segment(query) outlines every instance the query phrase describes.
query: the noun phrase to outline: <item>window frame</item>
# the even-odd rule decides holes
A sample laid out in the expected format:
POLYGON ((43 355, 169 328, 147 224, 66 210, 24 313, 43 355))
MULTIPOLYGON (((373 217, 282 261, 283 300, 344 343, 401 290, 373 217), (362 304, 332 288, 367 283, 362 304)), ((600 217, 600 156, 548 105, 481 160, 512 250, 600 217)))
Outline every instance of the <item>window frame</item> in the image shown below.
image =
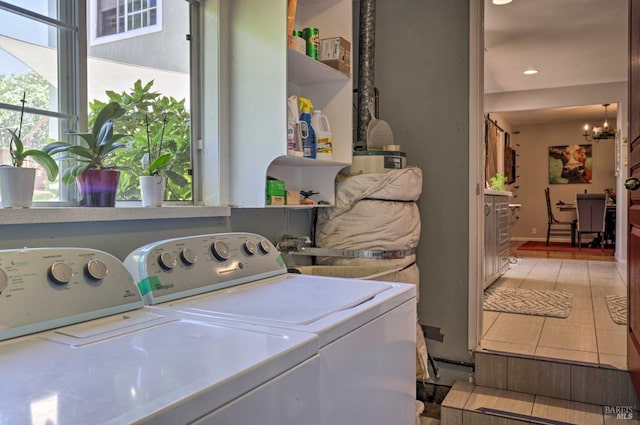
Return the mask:
MULTIPOLYGON (((86 33, 81 29, 87 26, 84 19, 86 15, 84 0, 60 1, 56 3, 57 19, 0 0, 0 8, 6 11, 57 29, 57 43, 58 93, 58 112, 25 107, 24 112, 60 119, 58 130, 58 138, 62 139, 64 134, 82 124, 83 120, 86 126, 86 110, 84 115, 79 105, 86 103, 86 41, 86 33), (84 91, 82 81, 85 81, 84 91), (84 47, 85 54, 81 55, 84 47)), ((74 204, 72 198, 76 198, 75 189, 59 184, 59 201, 33 202, 37 205, 49 205, 64 206, 74 204)), ((21 111, 21 106, 1 103, 0 107, 7 110, 21 111)))
MULTIPOLYGON (((227 204, 229 186, 226 169, 221 162, 229 147, 221 141, 221 131, 222 102, 220 98, 225 96, 220 79, 225 75, 220 65, 224 49, 221 45, 221 22, 225 21, 221 14, 220 0, 184 0, 190 4, 190 53, 191 106, 192 200, 171 202, 154 214, 143 208, 135 208, 141 205, 141 201, 118 201, 111 212, 104 213, 104 220, 166 219, 181 217, 210 217, 230 215, 230 208, 227 204), (206 110, 208 119, 203 119, 206 110)), ((76 21, 77 47, 64 58, 58 57, 58 66, 65 66, 65 72, 60 72, 60 77, 75 82, 74 87, 65 91, 61 89, 59 95, 66 111, 73 111, 75 120, 74 129, 87 128, 88 116, 87 73, 88 35, 87 4, 96 0, 59 0, 58 9, 66 8, 76 21)), ((0 215, 5 223, 35 223, 93 221, 91 209, 76 207, 78 203, 75 187, 60 184, 60 201, 35 202, 30 210, 18 210, 0 209, 0 215)), ((0 0, 0 6, 8 4, 0 0)))

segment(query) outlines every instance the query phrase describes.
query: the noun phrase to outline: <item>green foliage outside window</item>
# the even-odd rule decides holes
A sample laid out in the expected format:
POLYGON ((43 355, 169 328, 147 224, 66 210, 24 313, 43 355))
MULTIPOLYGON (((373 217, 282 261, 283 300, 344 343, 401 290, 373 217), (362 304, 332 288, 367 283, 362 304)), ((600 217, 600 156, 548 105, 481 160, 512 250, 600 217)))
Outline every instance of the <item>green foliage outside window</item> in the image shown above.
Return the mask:
MULTIPOLYGON (((0 74, 0 102, 13 105, 20 106, 23 95, 26 91, 26 105, 30 108, 45 110, 49 109, 49 85, 45 79, 35 72, 23 74, 14 74, 6 75, 0 74)), ((23 122, 21 135, 26 147, 35 148, 40 148, 47 143, 49 134, 49 118, 25 113, 23 122)), ((19 124, 20 112, 0 108, 0 129, 5 129, 17 130, 19 124)), ((7 131, 1 130, 0 135, 0 145, 4 148, 9 146, 11 136, 7 131)))
POLYGON ((106 103, 96 100, 90 103, 90 127, 97 112, 110 102, 118 102, 127 112, 121 117, 114 121, 114 132, 130 134, 133 138, 132 148, 120 150, 113 155, 113 162, 119 165, 128 167, 134 170, 136 174, 122 173, 120 180, 118 196, 121 200, 140 199, 139 176, 146 174, 143 159, 148 149, 148 141, 151 140, 151 148, 157 156, 167 153, 171 154, 171 159, 160 172, 167 177, 167 200, 188 200, 192 199, 190 174, 191 164, 190 133, 190 115, 185 106, 185 99, 180 100, 162 95, 152 90, 153 81, 144 84, 138 79, 130 91, 118 93, 111 91, 105 92, 110 99, 106 103), (163 130, 163 121, 166 117, 162 147, 162 152, 157 152, 159 138, 163 130), (148 139, 146 122, 148 121, 149 137, 148 139))
MULTIPOLYGON (((27 73, 0 74, 0 103, 19 106, 24 93, 26 93, 26 107, 45 111, 51 109, 49 96, 50 86, 46 79, 34 72, 27 73)), ((25 149, 40 149, 49 142, 51 118, 31 113, 25 113, 23 119, 21 137, 25 149)), ((9 152, 9 148, 12 135, 8 130, 17 130, 20 122, 20 112, 7 109, 0 109, 0 165, 10 165, 12 160, 9 152)), ((46 180, 44 171, 38 171, 36 177, 34 200, 39 201, 49 201, 58 197, 58 183, 46 180)), ((26 166, 36 166, 36 163, 27 158, 26 166)))

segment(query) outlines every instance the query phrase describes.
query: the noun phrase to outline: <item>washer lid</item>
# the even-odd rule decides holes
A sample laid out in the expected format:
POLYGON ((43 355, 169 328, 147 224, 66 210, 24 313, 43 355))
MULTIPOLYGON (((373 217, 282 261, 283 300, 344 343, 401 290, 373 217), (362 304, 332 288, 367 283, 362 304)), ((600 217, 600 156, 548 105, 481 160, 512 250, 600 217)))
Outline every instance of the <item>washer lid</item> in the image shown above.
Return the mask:
POLYGON ((136 423, 144 418, 159 423, 189 423, 313 356, 317 349, 317 336, 281 329, 269 329, 259 326, 206 319, 200 322, 180 319, 177 314, 168 312, 161 323, 145 324, 144 318, 135 326, 114 335, 113 322, 102 319, 95 322, 96 330, 90 333, 88 324, 83 331, 91 341, 85 344, 79 332, 50 331, 0 343, 0 375, 9 390, 0 399, 0 423, 75 423, 79 424, 102 423, 136 423))
POLYGON ((252 319, 278 325, 308 325, 336 312, 350 309, 359 305, 392 288, 392 284, 381 282, 302 275, 285 275, 254 283, 215 292, 170 304, 173 307, 195 313, 213 313, 236 319, 252 319))

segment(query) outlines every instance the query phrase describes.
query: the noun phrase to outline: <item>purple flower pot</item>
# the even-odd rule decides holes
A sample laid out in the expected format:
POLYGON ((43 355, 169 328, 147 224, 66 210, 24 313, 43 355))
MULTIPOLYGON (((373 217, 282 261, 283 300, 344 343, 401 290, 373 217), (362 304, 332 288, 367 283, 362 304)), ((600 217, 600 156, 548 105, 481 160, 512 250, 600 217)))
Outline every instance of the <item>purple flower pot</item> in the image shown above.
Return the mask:
POLYGON ((117 193, 120 171, 115 170, 97 169, 87 169, 80 175, 76 179, 81 198, 80 202, 80 206, 87 207, 114 207, 117 193))

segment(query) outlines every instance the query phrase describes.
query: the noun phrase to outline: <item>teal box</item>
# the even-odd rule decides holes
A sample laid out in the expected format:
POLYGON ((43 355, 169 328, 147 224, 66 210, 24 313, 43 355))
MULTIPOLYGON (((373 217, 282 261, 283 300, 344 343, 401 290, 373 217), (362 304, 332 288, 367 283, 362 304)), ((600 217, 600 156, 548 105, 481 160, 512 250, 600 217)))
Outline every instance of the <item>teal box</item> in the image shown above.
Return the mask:
POLYGON ((285 181, 279 180, 267 180, 266 185, 266 196, 285 196, 286 192, 285 181))

